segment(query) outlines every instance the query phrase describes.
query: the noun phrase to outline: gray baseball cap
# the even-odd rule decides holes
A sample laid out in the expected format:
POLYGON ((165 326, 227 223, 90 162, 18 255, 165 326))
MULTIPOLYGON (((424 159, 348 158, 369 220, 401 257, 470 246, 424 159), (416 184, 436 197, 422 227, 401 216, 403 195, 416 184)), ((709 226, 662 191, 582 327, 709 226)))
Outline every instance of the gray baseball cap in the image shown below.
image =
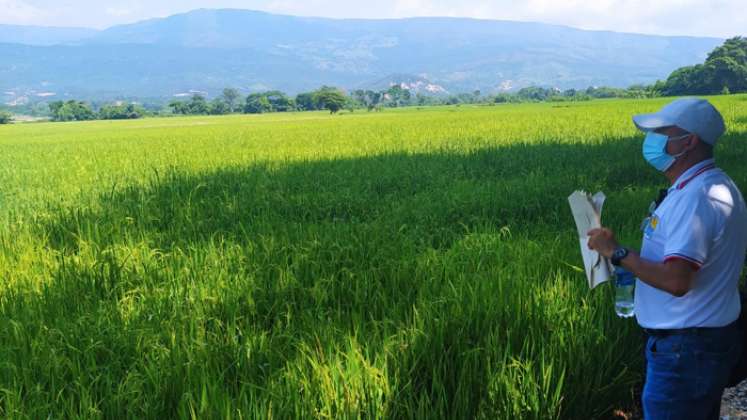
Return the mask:
POLYGON ((669 126, 676 126, 690 133, 694 133, 705 142, 714 146, 718 139, 725 131, 724 121, 718 110, 706 100, 698 98, 682 98, 673 101, 662 108, 659 112, 648 114, 641 114, 633 117, 633 121, 639 130, 646 132, 669 126))

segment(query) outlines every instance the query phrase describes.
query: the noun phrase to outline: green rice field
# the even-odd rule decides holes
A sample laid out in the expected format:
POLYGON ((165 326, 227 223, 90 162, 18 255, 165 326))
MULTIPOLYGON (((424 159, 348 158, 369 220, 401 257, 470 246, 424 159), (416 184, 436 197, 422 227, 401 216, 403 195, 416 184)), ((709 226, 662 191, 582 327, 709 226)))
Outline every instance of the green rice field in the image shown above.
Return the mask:
MULTIPOLYGON (((634 320, 615 317, 611 284, 588 290, 567 196, 577 189, 607 193, 603 219, 629 246, 640 246, 640 222, 665 178, 645 163, 640 152, 642 137, 631 123, 632 114, 655 111, 670 99, 414 108, 336 115, 309 113, 151 119, 115 122, 35 123, 0 126, 0 417, 26 419, 102 418, 303 419, 415 418, 420 419, 608 419, 615 410, 633 411, 642 378, 642 336, 634 320)), ((716 153, 718 164, 747 190, 747 95, 713 97, 729 128, 716 153)))

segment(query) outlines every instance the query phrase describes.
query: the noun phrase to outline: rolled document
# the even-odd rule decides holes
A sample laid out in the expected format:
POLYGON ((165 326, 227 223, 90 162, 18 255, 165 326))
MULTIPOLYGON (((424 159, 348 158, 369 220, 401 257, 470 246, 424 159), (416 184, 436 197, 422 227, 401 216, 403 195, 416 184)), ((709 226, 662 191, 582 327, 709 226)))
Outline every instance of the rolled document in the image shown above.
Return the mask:
POLYGON ((591 289, 604 282, 610 279, 613 271, 611 264, 608 259, 602 256, 597 252, 588 248, 588 243, 589 237, 586 233, 592 229, 601 227, 601 218, 602 208, 606 197, 602 192, 598 192, 592 196, 584 191, 576 191, 568 197, 568 199, 578 232, 581 252, 587 277, 588 284, 591 289))

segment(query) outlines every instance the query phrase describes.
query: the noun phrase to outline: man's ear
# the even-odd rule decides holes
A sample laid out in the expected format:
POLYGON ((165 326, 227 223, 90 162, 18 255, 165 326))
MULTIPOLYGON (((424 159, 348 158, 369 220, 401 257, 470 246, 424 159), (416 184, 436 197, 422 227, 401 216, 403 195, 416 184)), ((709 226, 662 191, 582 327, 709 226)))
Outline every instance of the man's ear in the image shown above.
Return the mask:
POLYGON ((687 139, 687 143, 685 147, 686 151, 691 151, 696 149, 702 141, 697 134, 691 133, 691 134, 687 139))

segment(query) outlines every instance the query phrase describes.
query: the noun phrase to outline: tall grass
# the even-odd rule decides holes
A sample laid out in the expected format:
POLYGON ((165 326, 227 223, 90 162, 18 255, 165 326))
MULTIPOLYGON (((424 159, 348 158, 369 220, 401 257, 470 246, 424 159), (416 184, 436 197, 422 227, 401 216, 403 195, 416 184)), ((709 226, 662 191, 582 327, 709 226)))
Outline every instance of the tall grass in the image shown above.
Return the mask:
MULTIPOLYGON (((603 218, 632 246, 640 240, 637 229, 650 200, 665 181, 642 161, 639 142, 629 116, 660 107, 660 101, 604 101, 570 106, 524 105, 471 108, 442 108, 337 116, 308 114, 23 125, 0 128, 0 416, 15 418, 606 418, 614 408, 630 408, 642 376, 641 336, 633 321, 615 318, 609 284, 587 290, 566 196, 575 189, 604 190, 609 197, 603 218)), ((747 183, 741 164, 747 120, 743 96, 715 97, 731 128, 716 157, 743 188, 747 183)))

